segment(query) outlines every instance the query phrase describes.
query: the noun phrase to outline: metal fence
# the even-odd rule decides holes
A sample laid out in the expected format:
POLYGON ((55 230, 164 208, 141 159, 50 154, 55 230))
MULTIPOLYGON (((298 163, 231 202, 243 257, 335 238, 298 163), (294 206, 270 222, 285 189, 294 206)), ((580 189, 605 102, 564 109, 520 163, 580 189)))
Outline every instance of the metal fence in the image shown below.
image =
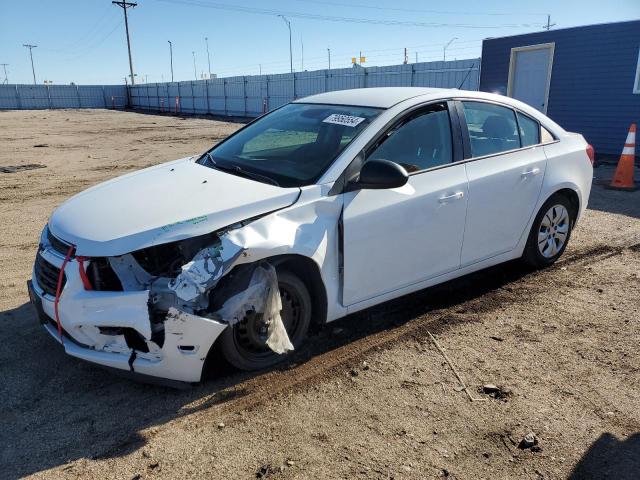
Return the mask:
POLYGON ((273 109, 294 99, 328 91, 358 88, 393 86, 412 86, 454 88, 478 91, 479 81, 480 59, 430 62, 378 67, 333 69, 285 74, 232 77, 193 81, 142 84, 129 87, 130 107, 138 109, 188 114, 209 114, 240 117, 255 116, 273 109))
POLYGON ((0 109, 49 109, 72 108, 124 108, 128 105, 127 96, 127 87, 123 85, 28 85, 9 84, 11 85, 0 85, 0 109))
POLYGON ((112 108, 132 108, 188 114, 208 114, 245 117, 255 116, 278 107, 294 99, 329 91, 357 88, 392 86, 413 86, 454 88, 477 90, 479 86, 480 58, 465 60, 430 62, 378 67, 333 69, 285 74, 228 77, 207 80, 142 84, 128 87, 121 85, 0 85, 0 109, 112 108))

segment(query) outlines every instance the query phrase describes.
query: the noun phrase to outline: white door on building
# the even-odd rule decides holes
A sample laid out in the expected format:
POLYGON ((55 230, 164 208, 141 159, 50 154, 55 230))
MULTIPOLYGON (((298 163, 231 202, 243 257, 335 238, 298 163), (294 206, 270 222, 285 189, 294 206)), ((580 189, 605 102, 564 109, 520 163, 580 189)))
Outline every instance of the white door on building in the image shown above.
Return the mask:
POLYGON ((508 95, 530 105, 546 114, 554 50, 554 43, 548 43, 523 47, 519 47, 511 49, 508 90, 508 95))

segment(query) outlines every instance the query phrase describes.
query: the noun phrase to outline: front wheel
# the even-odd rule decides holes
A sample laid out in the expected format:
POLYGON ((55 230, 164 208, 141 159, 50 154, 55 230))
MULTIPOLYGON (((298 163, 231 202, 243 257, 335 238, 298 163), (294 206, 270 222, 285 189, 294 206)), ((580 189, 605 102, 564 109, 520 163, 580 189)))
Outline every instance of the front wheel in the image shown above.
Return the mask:
MULTIPOLYGON (((249 311, 243 320, 224 330, 220 338, 220 350, 225 359, 233 366, 241 370, 253 371, 272 367, 286 358, 286 354, 278 354, 272 351, 266 344, 268 327, 260 314, 249 311)), ((285 270, 277 274, 282 304, 281 317, 289 338, 295 349, 302 345, 307 335, 311 322, 312 304, 309 292, 305 284, 295 275, 285 270)))
POLYGON ((544 268, 554 263, 562 254, 567 246, 575 219, 575 214, 570 201, 563 195, 557 194, 548 199, 540 210, 533 223, 523 255, 524 261, 535 268, 544 268))

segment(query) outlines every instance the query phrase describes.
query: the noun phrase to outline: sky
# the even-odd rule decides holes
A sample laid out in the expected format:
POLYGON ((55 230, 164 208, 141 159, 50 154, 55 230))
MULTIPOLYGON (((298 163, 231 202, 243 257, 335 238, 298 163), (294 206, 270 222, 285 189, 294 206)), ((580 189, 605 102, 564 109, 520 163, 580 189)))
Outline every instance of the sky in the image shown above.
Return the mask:
MULTIPOLYGON (((329 48, 332 68, 351 66, 351 59, 361 54, 366 58, 364 66, 402 64, 406 47, 409 62, 422 61, 443 60, 443 46, 451 41, 445 53, 448 60, 480 57, 482 38, 504 36, 540 31, 550 15, 554 29, 582 25, 640 19, 640 0, 540 0, 536 1, 474 0, 443 1, 409 0, 137 0, 137 7, 127 9, 136 83, 171 81, 169 39, 173 45, 174 80, 191 80, 208 74, 207 37, 212 73, 223 76, 281 73, 290 71, 288 25, 277 15, 284 15, 291 23, 294 71, 327 69, 329 48)), ((7 63, 8 83, 33 83, 29 51, 23 44, 38 45, 32 50, 37 84, 48 81, 58 84, 123 84, 129 71, 123 9, 106 0, 0 0, 0 64, 7 63)), ((0 66, 0 84, 5 79, 0 66)))

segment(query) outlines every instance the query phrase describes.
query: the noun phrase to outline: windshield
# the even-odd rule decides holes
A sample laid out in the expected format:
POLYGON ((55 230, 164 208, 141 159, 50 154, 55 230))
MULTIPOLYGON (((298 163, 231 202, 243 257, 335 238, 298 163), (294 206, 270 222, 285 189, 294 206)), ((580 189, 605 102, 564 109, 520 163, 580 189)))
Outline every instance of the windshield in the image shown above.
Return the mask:
POLYGON ((209 151, 198 160, 200 164, 264 182, 286 187, 294 187, 312 184, 319 178, 345 148, 382 110, 377 108, 291 103, 259 119, 209 151))

